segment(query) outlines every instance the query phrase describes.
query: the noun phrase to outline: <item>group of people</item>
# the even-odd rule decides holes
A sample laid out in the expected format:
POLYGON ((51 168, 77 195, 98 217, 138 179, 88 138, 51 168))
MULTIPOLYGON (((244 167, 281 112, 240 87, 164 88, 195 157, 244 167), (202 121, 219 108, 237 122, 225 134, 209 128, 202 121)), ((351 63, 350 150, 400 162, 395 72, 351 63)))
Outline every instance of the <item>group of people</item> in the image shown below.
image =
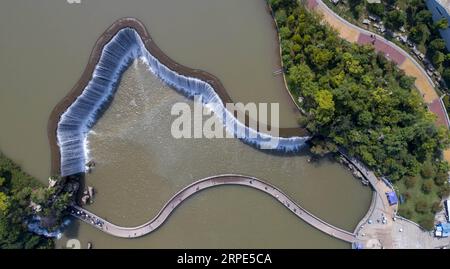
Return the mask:
POLYGON ((70 211, 71 214, 85 221, 87 220, 88 221, 92 224, 97 226, 101 228, 103 228, 104 224, 104 221, 98 219, 82 211, 71 208, 70 211))
POLYGON ((370 36, 372 39, 372 45, 375 45, 376 39, 376 35, 372 34, 370 36))

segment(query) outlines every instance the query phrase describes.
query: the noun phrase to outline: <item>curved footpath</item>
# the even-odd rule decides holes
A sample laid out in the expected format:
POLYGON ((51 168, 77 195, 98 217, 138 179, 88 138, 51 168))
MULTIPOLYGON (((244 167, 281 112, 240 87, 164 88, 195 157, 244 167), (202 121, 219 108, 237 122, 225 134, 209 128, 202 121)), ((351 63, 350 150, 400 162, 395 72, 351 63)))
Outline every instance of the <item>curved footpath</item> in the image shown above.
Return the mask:
POLYGON ((170 198, 154 218, 142 225, 135 227, 124 227, 113 224, 98 216, 80 207, 74 206, 70 212, 73 216, 111 235, 124 238, 136 238, 151 233, 160 227, 167 219, 177 206, 190 197, 205 189, 218 186, 231 185, 247 186, 258 190, 270 195, 298 217, 319 230, 331 236, 350 243, 356 242, 356 236, 355 234, 336 227, 322 220, 306 210, 298 204, 286 194, 276 187, 254 177, 240 175, 228 174, 210 177, 199 180, 187 186, 170 198))

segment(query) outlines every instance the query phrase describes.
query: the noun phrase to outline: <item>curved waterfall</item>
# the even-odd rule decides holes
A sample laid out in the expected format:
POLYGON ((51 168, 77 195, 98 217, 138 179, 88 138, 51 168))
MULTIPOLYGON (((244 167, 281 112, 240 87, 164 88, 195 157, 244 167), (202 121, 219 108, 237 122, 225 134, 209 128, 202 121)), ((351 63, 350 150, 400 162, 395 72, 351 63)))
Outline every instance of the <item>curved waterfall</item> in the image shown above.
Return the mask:
POLYGON ((104 47, 91 79, 81 94, 61 116, 57 129, 57 138, 61 156, 61 175, 66 176, 78 173, 84 172, 87 155, 86 137, 90 129, 110 102, 117 88, 122 74, 135 59, 140 58, 146 63, 150 71, 164 82, 178 91, 190 97, 200 95, 204 104, 208 106, 223 123, 226 131, 231 133, 246 143, 259 148, 269 148, 276 151, 283 152, 298 151, 310 137, 292 137, 288 138, 274 137, 247 127, 236 119, 232 113, 226 109, 222 101, 211 85, 199 79, 178 74, 164 65, 146 49, 138 33, 133 28, 123 28, 104 47))

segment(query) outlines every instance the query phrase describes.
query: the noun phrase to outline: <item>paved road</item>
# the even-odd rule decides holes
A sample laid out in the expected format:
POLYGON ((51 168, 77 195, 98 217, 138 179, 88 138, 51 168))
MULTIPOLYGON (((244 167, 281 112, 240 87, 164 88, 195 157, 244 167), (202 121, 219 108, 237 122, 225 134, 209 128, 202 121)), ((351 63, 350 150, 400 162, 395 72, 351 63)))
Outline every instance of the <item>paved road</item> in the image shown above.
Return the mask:
POLYGON ((89 211, 80 207, 74 206, 71 210, 71 214, 75 217, 105 232, 114 236, 126 238, 136 238, 151 233, 161 226, 167 219, 177 206, 190 197, 205 189, 217 186, 230 185, 237 185, 250 187, 266 193, 284 205, 284 206, 298 217, 316 228, 329 235, 347 242, 352 243, 356 241, 356 236, 355 234, 336 227, 320 219, 299 205, 279 189, 270 184, 253 177, 229 174, 210 177, 199 180, 189 185, 174 195, 162 208, 155 217, 144 224, 136 227, 122 227, 109 222, 89 211))
POLYGON ((439 97, 434 88, 434 83, 420 64, 407 52, 394 43, 377 34, 364 29, 353 24, 345 20, 328 7, 322 0, 307 0, 308 7, 324 15, 324 20, 336 29, 343 38, 351 42, 356 42, 363 45, 370 44, 374 41, 373 45, 376 51, 383 52, 386 56, 397 64, 400 69, 404 70, 406 74, 410 75, 416 78, 416 86, 423 96, 426 103, 429 104, 439 97), (376 36, 375 39, 370 36, 376 36))

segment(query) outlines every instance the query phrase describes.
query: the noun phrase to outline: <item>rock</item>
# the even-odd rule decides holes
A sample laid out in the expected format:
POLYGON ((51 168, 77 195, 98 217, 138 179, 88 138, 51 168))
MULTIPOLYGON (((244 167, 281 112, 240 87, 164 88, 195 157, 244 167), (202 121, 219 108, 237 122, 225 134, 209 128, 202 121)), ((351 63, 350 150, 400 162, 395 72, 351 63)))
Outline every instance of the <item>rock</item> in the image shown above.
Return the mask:
POLYGON ((42 210, 42 206, 33 202, 32 200, 30 203, 30 207, 36 212, 40 212, 42 210))
POLYGON ((84 205, 86 205, 89 199, 89 195, 84 195, 81 200, 84 205))
POLYGON ((51 188, 55 186, 57 182, 57 180, 56 179, 52 179, 51 176, 48 180, 49 184, 50 189, 51 188))
POLYGON ((79 188, 79 183, 72 181, 68 183, 64 186, 64 189, 66 192, 73 193, 77 192, 79 188))
POLYGON ((95 162, 92 160, 91 160, 85 164, 85 166, 91 168, 95 167, 95 162))
POLYGON ((92 197, 93 199, 94 193, 94 188, 92 186, 88 186, 88 193, 91 199, 92 197))
POLYGON ((85 172, 89 174, 90 172, 91 174, 92 170, 95 166, 94 160, 93 162, 92 160, 88 162, 85 165, 85 172))

